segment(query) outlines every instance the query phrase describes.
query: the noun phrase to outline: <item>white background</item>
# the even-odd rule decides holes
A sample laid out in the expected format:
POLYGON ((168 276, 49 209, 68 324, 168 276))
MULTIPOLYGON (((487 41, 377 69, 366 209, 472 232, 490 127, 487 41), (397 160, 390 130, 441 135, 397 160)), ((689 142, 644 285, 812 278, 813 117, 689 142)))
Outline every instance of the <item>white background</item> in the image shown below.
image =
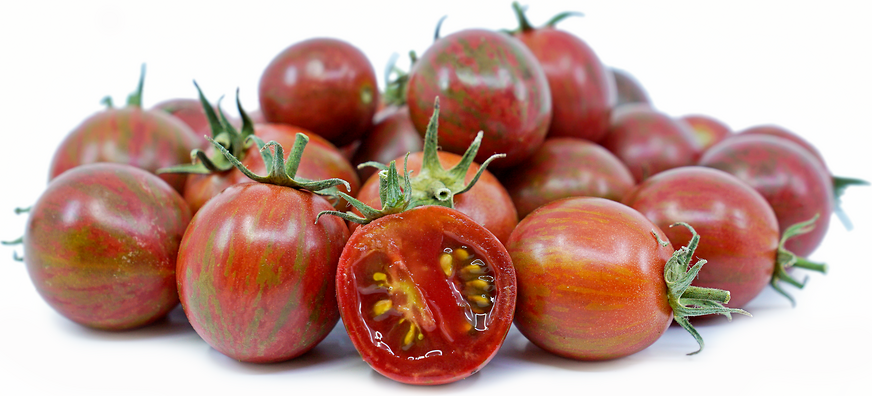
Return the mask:
MULTIPOLYGON (((872 351, 866 297, 872 273, 868 250, 872 237, 872 186, 851 189, 843 202, 856 227, 850 233, 834 218, 827 238, 811 258, 831 264, 829 275, 811 274, 806 290, 794 292, 798 303, 795 308, 769 289, 746 307, 755 317, 699 325, 708 347, 698 356, 684 356, 696 348, 692 337, 675 327, 650 348, 627 358, 601 363, 577 362, 551 356, 530 344, 514 328, 496 358, 478 374, 454 384, 433 388, 407 386, 382 378, 360 360, 340 325, 312 352, 291 362, 269 365, 240 364, 210 349, 188 325, 178 308, 166 321, 137 331, 106 333, 77 326, 52 311, 35 292, 23 264, 12 260, 13 248, 0 249, 0 390, 2 394, 183 394, 416 394, 449 391, 464 394, 518 394, 568 390, 570 394, 627 394, 631 391, 659 394, 673 389, 718 394, 775 392, 801 394, 866 389, 872 351)), ((509 1, 465 1, 421 2, 262 2, 219 3, 168 1, 140 2, 138 6, 115 1, 57 3, 3 2, 0 8, 0 117, 3 138, 0 207, 0 239, 14 239, 22 234, 26 217, 12 214, 13 207, 32 205, 45 186, 50 158, 61 139, 86 117, 101 109, 100 98, 111 94, 119 104, 135 88, 141 62, 149 64, 143 99, 146 108, 171 97, 195 97, 194 78, 210 99, 231 98, 239 86, 246 109, 257 109, 257 84, 263 68, 280 51, 294 42, 321 35, 343 39, 362 49, 374 65, 381 84, 384 67, 393 52, 401 54, 400 66, 407 66, 406 53, 412 49, 422 53, 431 42, 436 21, 446 14, 443 35, 467 28, 515 28, 516 22, 509 1)), ((863 2, 720 2, 718 6, 693 2, 627 2, 557 1, 531 3, 527 17, 537 26, 563 10, 583 11, 585 17, 567 19, 558 26, 583 38, 606 64, 628 70, 642 82, 658 109, 675 116, 698 112, 716 117, 736 130, 762 123, 777 123, 802 135, 819 147, 834 174, 872 179, 869 150, 872 85, 872 7, 863 2)))

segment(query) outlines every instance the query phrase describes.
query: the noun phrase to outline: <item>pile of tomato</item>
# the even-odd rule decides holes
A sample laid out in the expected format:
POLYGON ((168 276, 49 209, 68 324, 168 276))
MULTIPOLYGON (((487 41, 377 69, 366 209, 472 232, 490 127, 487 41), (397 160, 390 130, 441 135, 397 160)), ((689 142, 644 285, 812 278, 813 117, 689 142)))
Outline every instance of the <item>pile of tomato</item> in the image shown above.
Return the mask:
POLYGON ((247 111, 235 100, 239 117, 228 116, 196 87, 198 99, 169 99, 148 110, 141 107, 143 79, 124 107, 112 106, 82 121, 56 149, 48 187, 31 209, 23 238, 24 260, 38 293, 60 314, 85 326, 112 331, 137 328, 160 319, 180 303, 194 330, 213 348, 239 361, 262 363, 290 360, 314 348, 341 320, 356 350, 375 371, 397 381, 415 384, 447 384, 473 375, 495 356, 513 323, 530 342, 556 355, 579 360, 615 359, 638 352, 655 342, 674 321, 692 334, 702 351, 703 340, 688 318, 749 313, 741 309, 767 286, 792 299, 785 285, 803 288, 793 268, 826 273, 827 266, 806 259, 821 243, 845 186, 865 181, 832 176, 819 152, 799 136, 772 124, 735 132, 714 118, 698 115, 675 118, 652 107, 645 91, 628 73, 605 67, 585 41, 555 26, 568 12, 535 29, 514 3, 520 26, 512 31, 464 30, 437 38, 405 71, 394 69, 386 88, 379 91, 373 66, 360 50, 338 39, 315 38, 291 44, 266 66, 259 81, 259 111, 247 111))

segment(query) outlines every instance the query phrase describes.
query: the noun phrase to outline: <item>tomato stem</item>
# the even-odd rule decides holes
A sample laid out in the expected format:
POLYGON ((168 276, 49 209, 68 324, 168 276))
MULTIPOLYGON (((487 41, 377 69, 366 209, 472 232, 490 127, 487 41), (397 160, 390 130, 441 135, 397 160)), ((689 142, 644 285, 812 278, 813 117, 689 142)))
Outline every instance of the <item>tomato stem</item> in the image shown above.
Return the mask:
POLYGON ((534 30, 533 26, 529 22, 525 15, 525 9, 516 1, 512 3, 512 7, 515 13, 519 23, 518 32, 526 32, 534 30))
MULTIPOLYGON (((698 245, 700 237, 692 227, 685 223, 679 222, 671 226, 680 225, 685 227, 691 231, 692 237, 688 245, 676 250, 664 267, 664 277, 668 290, 668 300, 673 310, 674 320, 692 335, 699 345, 699 350, 688 354, 693 355, 701 352, 704 347, 704 342, 701 336, 687 318, 693 316, 719 314, 731 319, 733 314, 751 315, 742 309, 728 308, 723 305, 731 299, 729 291, 719 289, 691 286, 691 282, 696 278, 706 261, 701 259, 691 266, 693 255, 698 245)), ((658 242, 662 242, 658 235, 654 233, 658 242)))
POLYGON ((412 187, 407 166, 409 153, 407 153, 404 160, 403 188, 399 183, 399 177, 395 161, 391 161, 387 169, 379 172, 379 191, 382 210, 375 209, 339 190, 338 195, 359 211, 364 216, 359 216, 351 212, 329 211, 323 211, 318 214, 315 223, 323 215, 331 215, 339 217, 345 220, 361 224, 366 224, 378 218, 393 214, 400 213, 410 208, 412 187))
POLYGON ((787 250, 784 246, 787 241, 793 237, 807 233, 813 230, 819 215, 815 215, 812 219, 792 225, 784 232, 779 244, 774 271, 770 283, 773 288, 780 294, 787 298, 794 307, 796 304, 795 299, 781 287, 780 282, 785 282, 799 289, 803 289, 807 281, 807 277, 801 282, 788 273, 787 268, 796 267, 819 272, 825 274, 828 272, 828 266, 823 263, 813 262, 805 258, 799 257, 787 250))
POLYGON ((142 98, 144 81, 146 70, 146 65, 144 62, 141 66, 140 78, 138 82, 137 89, 133 92, 127 97, 127 105, 134 107, 142 107, 142 98))

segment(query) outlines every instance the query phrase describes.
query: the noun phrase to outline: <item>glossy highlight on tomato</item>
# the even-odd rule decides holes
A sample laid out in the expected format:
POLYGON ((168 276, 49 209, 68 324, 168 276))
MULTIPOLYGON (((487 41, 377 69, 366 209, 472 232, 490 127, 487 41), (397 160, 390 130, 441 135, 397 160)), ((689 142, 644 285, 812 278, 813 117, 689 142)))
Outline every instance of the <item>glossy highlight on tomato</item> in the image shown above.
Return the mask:
POLYGON ((398 214, 385 216, 360 227, 352 234, 340 258, 336 280, 337 297, 343 322, 354 346, 369 365, 381 374, 398 382, 433 385, 454 382, 477 372, 491 360, 501 345, 511 325, 516 297, 515 273, 509 256, 502 244, 487 230, 456 210, 438 206, 423 206, 398 214))
POLYGON ((160 319, 179 303, 175 280, 176 258, 182 236, 191 218, 190 210, 176 191, 155 175, 128 165, 108 163, 83 165, 69 170, 52 181, 31 210, 24 237, 24 260, 36 290, 51 307, 70 320, 89 327, 106 330, 123 330, 139 327, 160 319))

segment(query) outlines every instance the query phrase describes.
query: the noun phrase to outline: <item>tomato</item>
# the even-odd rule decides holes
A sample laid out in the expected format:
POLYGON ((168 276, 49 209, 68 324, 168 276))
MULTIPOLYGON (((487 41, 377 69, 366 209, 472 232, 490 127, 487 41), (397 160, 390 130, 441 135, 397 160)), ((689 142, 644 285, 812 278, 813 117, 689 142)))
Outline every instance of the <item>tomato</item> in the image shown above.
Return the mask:
POLYGON ((534 55, 519 41, 502 33, 478 29, 468 29, 437 39, 413 65, 409 75, 407 97, 410 116, 418 131, 424 133, 433 109, 434 98, 439 97, 445 113, 441 138, 442 150, 459 154, 464 152, 480 131, 484 131, 484 138, 475 161, 481 163, 494 154, 507 154, 505 159, 494 164, 498 167, 507 167, 520 162, 530 155, 544 140, 552 117, 552 101, 547 78, 534 55))
MULTIPOLYGON (((191 150, 203 146, 202 136, 198 136, 186 125, 178 119, 158 110, 142 110, 141 105, 142 84, 144 77, 144 66, 137 92, 131 95, 127 108, 110 108, 90 116, 66 136, 56 150, 51 162, 49 180, 53 179, 64 172, 79 165, 102 162, 107 162, 127 164, 152 172, 162 168, 190 161, 191 150)), ((168 183, 180 193, 184 190, 185 175, 163 174, 159 177, 168 183)))
MULTIPOLYGON (((438 150, 438 119, 440 112, 440 105, 437 99, 426 134, 423 151, 411 154, 406 158, 397 158, 395 162, 403 162, 411 173, 412 199, 410 206, 437 205, 455 208, 486 228, 502 242, 506 241, 509 235, 518 222, 517 212, 509 194, 496 177, 485 169, 494 160, 504 160, 496 155, 488 159, 481 166, 472 162, 481 141, 481 133, 463 156, 438 150)), ((368 179, 355 197, 371 207, 381 207, 380 188, 380 177, 376 174, 368 179)))
POLYGON ((835 203, 831 179, 825 168, 812 154, 798 145, 785 139, 763 135, 739 135, 721 142, 706 151, 698 164, 723 170, 736 176, 762 194, 773 208, 782 232, 793 225, 819 216, 812 231, 796 237, 787 242, 786 248, 800 257, 807 257, 820 245, 828 229, 830 216, 833 212, 835 203))
POLYGON ((191 217, 188 207, 175 190, 159 178, 143 170, 123 164, 101 163, 83 165, 69 170, 52 181, 31 209, 24 237, 24 257, 30 277, 39 293, 52 308, 70 320, 89 327, 107 330, 123 330, 142 326, 160 319, 179 303, 175 280, 176 256, 182 236, 191 217))
POLYGON ((633 103, 639 103, 651 105, 651 101, 646 91, 635 77, 623 70, 612 67, 609 69, 615 82, 617 95, 616 107, 624 104, 633 103))
POLYGON ((572 196, 595 196, 619 201, 636 185, 633 176, 624 164, 610 152, 597 144, 585 140, 572 138, 548 138, 538 150, 524 163, 501 174, 500 178, 511 197, 521 219, 538 207, 555 200, 572 196))
POLYGON ((337 298, 343 323, 353 344, 362 357, 374 370, 387 377, 403 383, 432 385, 453 382, 467 377, 478 371, 494 357, 510 329, 515 306, 516 290, 515 274, 510 257, 501 243, 486 229, 456 210, 439 206, 423 206, 398 214, 384 216, 358 228, 350 237, 339 261, 336 280, 337 298))
POLYGON ((716 169, 693 166, 673 169, 655 175, 643 182, 625 198, 624 203, 634 208, 662 229, 673 244, 680 245, 688 243, 690 237, 684 230, 667 227, 676 222, 685 222, 693 225, 702 238, 695 254, 708 260, 695 283, 699 286, 729 290, 731 295, 729 306, 742 307, 754 298, 772 281, 776 287, 783 270, 775 266, 784 267, 784 262, 779 263, 780 228, 775 213, 763 196, 741 180, 730 174, 716 169))
MULTIPOLYGON (((688 272, 693 246, 674 251, 662 230, 638 212, 618 202, 596 197, 572 197, 549 203, 527 216, 512 233, 506 246, 517 272, 518 296, 514 323, 518 330, 534 344, 547 351, 567 358, 583 360, 602 360, 623 357, 639 351, 652 344, 666 331, 673 319, 691 332, 703 348, 702 341, 685 316, 703 314, 678 302, 700 290, 690 285, 684 292, 677 289, 688 286, 703 263, 699 262, 688 272)), ((724 308, 719 304, 729 299, 729 294, 723 291, 704 289, 719 298, 710 302, 720 314, 741 313, 745 311, 724 308)))
POLYGON ((259 86, 259 98, 261 110, 267 122, 293 125, 314 132, 338 146, 351 143, 369 129, 379 101, 379 94, 373 66, 362 52, 351 44, 333 38, 313 38, 293 44, 277 55, 266 68, 261 76, 259 86))
POLYGON ((695 164, 701 153, 701 147, 694 137, 693 133, 688 125, 643 104, 623 105, 613 113, 609 133, 601 143, 606 148, 613 153, 627 165, 637 182, 657 173, 672 168, 695 164))
MULTIPOLYGON (((221 353, 240 361, 261 363, 283 361, 303 354, 325 338, 340 318, 335 298, 336 265, 349 233, 346 224, 338 218, 326 217, 314 224, 318 212, 334 209, 327 200, 311 192, 298 189, 293 174, 284 174, 284 154, 277 148, 269 163, 271 177, 256 179, 280 184, 242 183, 231 186, 208 202, 194 217, 184 236, 179 250, 177 277, 180 299, 186 314, 196 332, 210 345, 221 353)), ((290 162, 299 161, 299 149, 305 145, 305 138, 297 142, 290 162)), ((274 143, 264 147, 268 151, 274 143)))
POLYGON ((520 6, 516 2, 513 5, 521 27, 512 34, 517 38, 531 51, 539 62, 547 78, 550 90, 553 115, 548 132, 548 137, 571 137, 584 139, 596 142, 602 139, 608 130, 611 112, 617 101, 617 92, 614 79, 609 71, 601 62, 590 46, 574 34, 554 28, 556 23, 571 14, 563 13, 554 18, 541 28, 533 28, 527 20, 520 6))
MULTIPOLYGON (((377 120, 373 128, 362 136, 360 144, 350 162, 356 166, 364 162, 373 161, 385 163, 400 157, 409 152, 417 152, 423 149, 423 141, 411 120, 407 106, 392 107, 385 111, 381 117, 376 116, 377 120)), ((357 170, 360 180, 365 181, 375 173, 375 168, 365 167, 357 170)))
POLYGON ((679 118, 690 126, 694 136, 703 151, 709 148, 715 144, 727 138, 733 134, 730 128, 722 122, 712 117, 699 114, 691 114, 679 118))

